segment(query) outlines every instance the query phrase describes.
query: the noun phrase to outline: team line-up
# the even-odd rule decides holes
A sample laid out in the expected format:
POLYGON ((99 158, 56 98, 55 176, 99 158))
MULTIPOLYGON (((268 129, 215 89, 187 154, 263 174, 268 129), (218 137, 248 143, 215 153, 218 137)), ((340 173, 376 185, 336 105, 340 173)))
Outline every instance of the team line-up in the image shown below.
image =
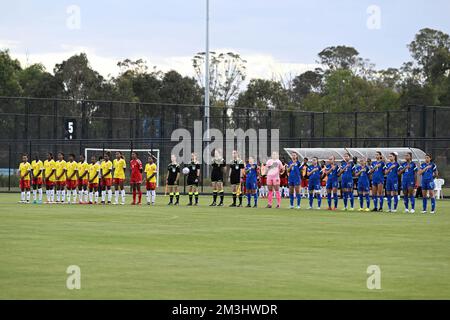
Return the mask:
MULTIPOLYGON (((244 163, 236 150, 232 152, 233 159, 228 165, 222 157, 220 150, 216 150, 212 161, 211 180, 213 192, 213 201, 209 206, 224 206, 224 167, 229 166, 229 181, 231 185, 233 201, 230 207, 241 207, 244 194, 247 198, 247 207, 258 207, 258 196, 267 191, 267 208, 272 208, 274 195, 276 199, 276 208, 280 208, 283 187, 288 185, 290 208, 300 209, 302 196, 301 189, 307 189, 309 196, 309 209, 313 209, 314 199, 318 200, 316 209, 321 209, 321 185, 326 185, 328 210, 338 210, 338 190, 339 178, 342 191, 344 210, 354 210, 354 177, 357 181, 356 186, 361 211, 371 211, 370 193, 373 204, 372 211, 383 211, 384 199, 386 195, 388 212, 396 212, 399 200, 399 188, 403 191, 405 212, 415 213, 415 195, 420 175, 423 198, 423 213, 427 212, 428 199, 431 200, 431 213, 435 213, 436 207, 434 192, 434 180, 438 175, 437 167, 430 154, 426 154, 425 161, 419 165, 412 161, 412 153, 407 153, 403 162, 399 162, 395 152, 389 154, 388 159, 384 159, 381 152, 377 152, 375 160, 352 158, 349 153, 344 154, 343 161, 337 162, 334 156, 330 156, 327 163, 321 165, 317 157, 313 157, 310 161, 306 158, 300 163, 298 153, 290 153, 291 161, 284 163, 280 160, 278 152, 273 152, 271 158, 265 163, 258 165, 253 157, 249 157, 244 163)), ((19 168, 21 196, 20 203, 29 203, 33 189, 33 203, 42 203, 43 189, 45 184, 47 203, 112 204, 112 186, 114 186, 115 204, 125 204, 125 193, 124 184, 127 165, 123 153, 118 150, 112 162, 110 152, 105 152, 101 157, 92 156, 88 164, 83 154, 76 162, 74 154, 69 154, 67 162, 62 152, 58 153, 55 161, 52 153, 47 153, 47 158, 43 163, 36 154, 30 165, 27 155, 23 155, 19 168)), ((181 173, 187 176, 189 200, 188 205, 198 205, 199 197, 200 165, 194 152, 189 164, 178 164, 176 156, 171 155, 171 162, 167 167, 166 190, 169 194, 169 205, 178 205, 180 196, 178 186, 181 173)), ((130 182, 133 198, 132 205, 140 205, 142 197, 141 184, 145 181, 147 204, 155 204, 157 168, 154 155, 150 155, 144 168, 137 152, 132 152, 130 163, 130 182)))

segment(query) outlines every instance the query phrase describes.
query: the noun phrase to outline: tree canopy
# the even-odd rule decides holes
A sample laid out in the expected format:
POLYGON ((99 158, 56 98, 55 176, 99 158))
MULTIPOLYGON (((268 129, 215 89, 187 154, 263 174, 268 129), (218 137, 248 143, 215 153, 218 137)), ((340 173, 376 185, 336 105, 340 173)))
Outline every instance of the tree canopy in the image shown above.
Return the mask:
MULTIPOLYGON (((362 57, 357 49, 347 45, 338 45, 326 47, 317 54, 317 61, 321 67, 292 76, 288 84, 276 79, 247 79, 246 68, 247 62, 238 53, 230 52, 221 53, 212 52, 210 62, 210 88, 212 105, 228 107, 245 107, 257 109, 282 109, 329 112, 336 111, 375 111, 394 110, 406 105, 450 105, 450 36, 442 31, 426 28, 419 31, 407 46, 411 55, 411 60, 398 67, 392 67, 382 70, 377 70, 372 62, 362 57)), ((52 73, 47 71, 42 64, 33 64, 23 68, 17 59, 12 58, 8 50, 0 51, 0 96, 21 96, 45 98, 68 98, 78 100, 118 100, 125 101, 199 105, 203 103, 203 84, 205 53, 197 53, 192 60, 194 77, 183 76, 175 70, 163 72, 154 67, 150 68, 144 59, 134 60, 126 59, 117 63, 120 73, 115 77, 105 78, 90 65, 87 55, 83 53, 77 54, 55 65, 52 73)))

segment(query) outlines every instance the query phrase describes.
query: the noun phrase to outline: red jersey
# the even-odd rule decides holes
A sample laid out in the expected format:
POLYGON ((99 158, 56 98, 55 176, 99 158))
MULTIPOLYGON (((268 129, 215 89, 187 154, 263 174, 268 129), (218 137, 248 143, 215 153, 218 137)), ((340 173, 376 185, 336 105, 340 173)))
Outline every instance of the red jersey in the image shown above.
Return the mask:
POLYGON ((131 179, 134 180, 142 180, 142 174, 141 172, 143 168, 142 163, 139 159, 132 159, 131 161, 130 159, 131 175, 131 179))

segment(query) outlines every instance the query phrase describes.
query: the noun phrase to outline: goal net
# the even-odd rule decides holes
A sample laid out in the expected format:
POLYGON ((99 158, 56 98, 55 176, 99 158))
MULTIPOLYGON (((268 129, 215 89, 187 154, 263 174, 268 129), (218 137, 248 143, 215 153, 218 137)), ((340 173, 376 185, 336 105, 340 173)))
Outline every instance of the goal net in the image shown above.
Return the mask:
POLYGON ((100 156, 105 152, 111 152, 112 157, 111 162, 115 157, 114 152, 119 151, 125 155, 128 169, 129 165, 129 161, 131 158, 131 152, 138 152, 139 157, 143 164, 144 169, 147 162, 148 156, 152 155, 156 158, 155 160, 157 168, 157 186, 159 186, 160 161, 160 149, 125 149, 103 148, 84 148, 84 154, 87 162, 90 163, 90 157, 94 155, 98 158, 100 156))

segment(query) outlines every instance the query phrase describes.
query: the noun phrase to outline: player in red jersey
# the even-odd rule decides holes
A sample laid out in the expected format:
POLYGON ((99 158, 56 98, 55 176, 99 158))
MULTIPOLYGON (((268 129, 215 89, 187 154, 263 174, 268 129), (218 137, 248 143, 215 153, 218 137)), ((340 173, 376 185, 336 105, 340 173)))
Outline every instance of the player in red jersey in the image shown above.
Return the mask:
POLYGON ((141 204, 142 192, 141 193, 142 174, 143 168, 142 163, 138 158, 138 156, 136 152, 132 152, 131 156, 130 165, 131 171, 130 184, 132 191, 133 196, 133 200, 132 205, 141 204), (138 194, 138 201, 136 204, 136 194, 138 194))

